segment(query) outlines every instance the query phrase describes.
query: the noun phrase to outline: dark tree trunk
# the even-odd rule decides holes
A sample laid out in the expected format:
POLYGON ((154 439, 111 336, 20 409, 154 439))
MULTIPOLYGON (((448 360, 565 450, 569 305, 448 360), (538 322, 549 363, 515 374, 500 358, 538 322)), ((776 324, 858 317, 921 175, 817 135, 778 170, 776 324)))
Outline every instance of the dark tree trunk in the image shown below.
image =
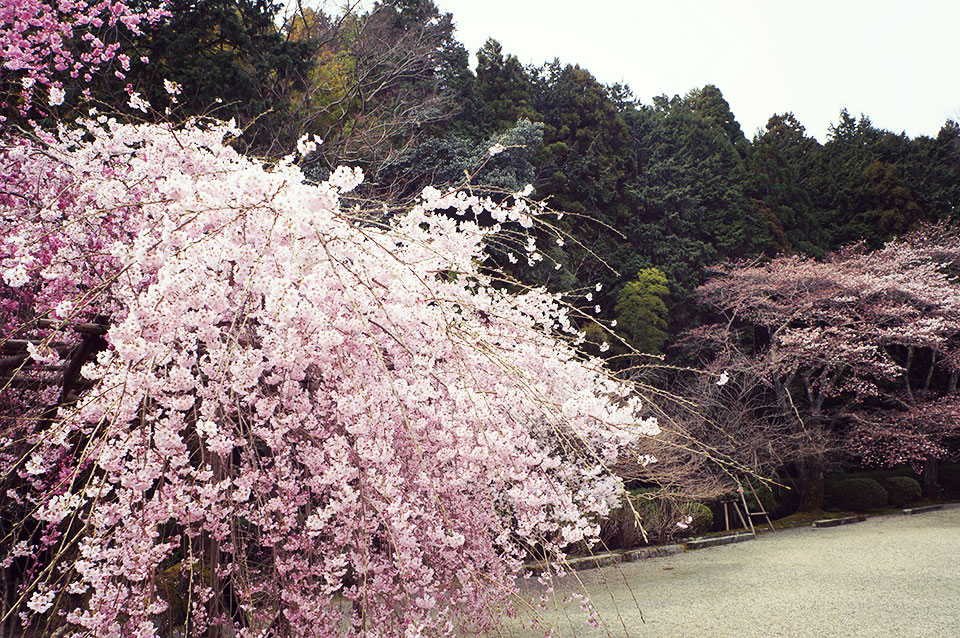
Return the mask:
POLYGON ((822 457, 817 456, 806 456, 799 462, 801 486, 799 511, 810 512, 822 510, 824 498, 824 470, 822 457))
POLYGON ((921 477, 924 497, 934 499, 939 497, 937 486, 938 486, 938 460, 934 457, 925 459, 921 477))

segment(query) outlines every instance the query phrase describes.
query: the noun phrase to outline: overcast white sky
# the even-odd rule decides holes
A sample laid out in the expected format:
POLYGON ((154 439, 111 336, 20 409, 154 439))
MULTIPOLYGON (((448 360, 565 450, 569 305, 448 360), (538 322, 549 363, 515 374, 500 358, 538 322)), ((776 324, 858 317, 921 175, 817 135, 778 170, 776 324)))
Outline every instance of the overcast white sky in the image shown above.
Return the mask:
POLYGON ((584 67, 603 83, 626 82, 645 104, 656 94, 682 94, 709 83, 719 86, 748 138, 774 113, 793 111, 808 133, 823 141, 842 108, 868 115, 876 126, 910 135, 936 135, 947 118, 960 119, 960 0, 656 0, 434 0, 440 10, 454 14, 458 39, 474 54, 488 37, 494 37, 523 63, 539 64, 555 58, 584 67))

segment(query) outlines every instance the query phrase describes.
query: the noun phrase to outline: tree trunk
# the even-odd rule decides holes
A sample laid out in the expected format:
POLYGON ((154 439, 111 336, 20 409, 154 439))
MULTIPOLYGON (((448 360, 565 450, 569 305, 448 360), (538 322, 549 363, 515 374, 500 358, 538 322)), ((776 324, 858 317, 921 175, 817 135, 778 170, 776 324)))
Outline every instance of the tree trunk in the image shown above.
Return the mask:
POLYGON ((822 458, 818 456, 806 456, 799 462, 801 483, 800 506, 800 511, 807 512, 822 510, 824 498, 824 471, 822 458))
POLYGON ((937 486, 938 484, 938 463, 937 459, 932 457, 925 459, 921 479, 922 477, 923 497, 934 499, 939 497, 937 486))

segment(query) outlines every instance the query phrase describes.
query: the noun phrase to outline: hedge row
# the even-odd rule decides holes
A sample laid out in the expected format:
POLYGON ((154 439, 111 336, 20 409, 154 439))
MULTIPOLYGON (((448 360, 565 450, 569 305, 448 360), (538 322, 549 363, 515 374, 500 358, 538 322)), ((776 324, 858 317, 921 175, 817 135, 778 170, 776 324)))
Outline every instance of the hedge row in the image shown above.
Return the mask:
POLYGON ((884 481, 884 486, 888 493, 889 503, 896 507, 902 507, 919 500, 922 496, 922 489, 920 483, 913 478, 902 476, 895 476, 884 481))
POLYGON ((825 505, 836 509, 863 512, 883 507, 888 503, 888 491, 875 480, 867 478, 851 478, 825 483, 825 505))
POLYGON ((908 476, 891 476, 883 479, 882 483, 870 478, 861 477, 838 480, 829 480, 825 482, 825 507, 835 509, 859 512, 865 512, 887 506, 903 507, 920 499, 922 495, 921 487, 918 481, 908 476))

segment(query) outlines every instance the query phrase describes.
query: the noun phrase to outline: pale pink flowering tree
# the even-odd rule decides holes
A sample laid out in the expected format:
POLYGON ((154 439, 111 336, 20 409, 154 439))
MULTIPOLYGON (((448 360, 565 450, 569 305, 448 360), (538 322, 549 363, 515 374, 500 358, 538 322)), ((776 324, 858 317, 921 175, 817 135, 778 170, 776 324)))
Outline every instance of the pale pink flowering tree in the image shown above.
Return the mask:
POLYGON ((960 420, 960 398, 955 394, 944 396, 925 396, 913 407, 878 411, 865 411, 857 414, 848 439, 849 448, 868 464, 880 466, 911 465, 918 469, 923 469, 926 491, 934 496, 931 483, 937 481, 936 466, 929 461, 949 456, 952 446, 960 436, 957 425, 960 420))
MULTIPOLYGON (((929 228, 870 253, 857 246, 842 250, 822 261, 796 256, 781 257, 764 264, 734 264, 718 270, 718 276, 699 289, 702 299, 725 315, 726 323, 699 330, 689 338, 719 356, 718 361, 739 361, 738 368, 765 379, 784 415, 791 415, 818 440, 820 427, 850 421, 846 449, 871 462, 927 464, 948 452, 944 442, 955 434, 954 420, 940 413, 954 413, 957 373, 957 338, 960 333, 960 290, 954 281, 960 244, 955 234, 943 228, 929 228), (888 453, 899 444, 898 454, 888 453)), ((802 466, 812 483, 820 482, 823 462, 819 454, 807 458, 802 466)), ((821 494, 811 485, 807 506, 816 508, 821 494)))
MULTIPOLYGON (((237 631, 244 636, 449 636, 490 629, 511 603, 520 564, 534 551, 559 560, 564 546, 596 537, 598 520, 619 502, 621 483, 604 469, 640 436, 657 434, 656 423, 642 418, 633 388, 608 376, 598 360, 581 358, 572 346, 581 338, 560 300, 540 289, 512 293, 496 287, 484 264, 484 241, 501 228, 483 229, 471 220, 485 210, 511 227, 530 226, 533 213, 520 204, 507 211, 465 193, 427 190, 415 208, 392 221, 375 222, 343 208, 340 197, 363 179, 358 171, 340 168, 323 184, 307 184, 291 157, 271 168, 241 156, 223 143, 229 126, 131 126, 104 119, 31 142, 15 141, 2 148, 0 162, 11 177, 0 205, 0 276, 8 302, 4 331, 48 335, 97 315, 111 326, 95 360, 83 367, 88 390, 42 410, 20 405, 3 441, 8 510, 26 514, 4 541, 7 566, 24 563, 28 577, 17 594, 25 620, 64 626, 69 636, 160 636, 181 628, 192 637, 237 631)), ((21 371, 58 357, 42 342, 31 347, 21 371)))

